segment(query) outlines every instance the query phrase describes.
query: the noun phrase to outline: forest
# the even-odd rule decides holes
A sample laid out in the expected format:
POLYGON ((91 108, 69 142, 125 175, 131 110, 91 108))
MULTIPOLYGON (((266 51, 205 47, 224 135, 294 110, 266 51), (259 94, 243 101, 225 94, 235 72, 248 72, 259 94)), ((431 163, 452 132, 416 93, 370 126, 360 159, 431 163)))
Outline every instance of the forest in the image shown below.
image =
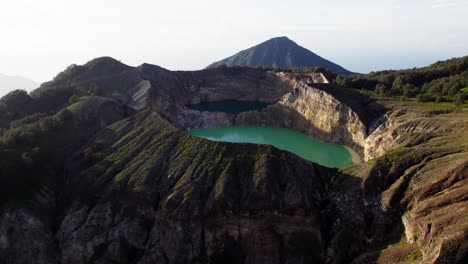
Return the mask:
POLYGON ((347 75, 338 75, 334 80, 335 85, 356 89, 361 89, 374 92, 379 96, 386 97, 399 97, 403 99, 414 98, 421 102, 453 102, 460 106, 468 96, 468 56, 459 58, 455 58, 444 61, 440 61, 425 67, 401 70, 390 70, 374 72, 368 74, 345 76, 347 75))

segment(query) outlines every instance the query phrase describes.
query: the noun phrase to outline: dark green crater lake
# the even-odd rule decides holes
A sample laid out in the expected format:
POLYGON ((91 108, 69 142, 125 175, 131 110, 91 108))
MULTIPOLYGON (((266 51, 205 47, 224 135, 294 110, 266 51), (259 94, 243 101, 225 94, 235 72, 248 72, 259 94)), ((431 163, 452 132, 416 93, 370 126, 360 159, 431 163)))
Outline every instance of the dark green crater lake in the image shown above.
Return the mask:
POLYGON ((205 102, 191 105, 187 106, 192 109, 200 111, 219 112, 225 112, 231 114, 237 114, 242 112, 253 111, 260 111, 272 104, 270 103, 255 101, 247 101, 227 100, 229 101, 205 102))
POLYGON ((344 147, 340 145, 327 143, 316 140, 298 132, 288 129, 272 127, 254 126, 250 127, 240 126, 227 126, 229 127, 209 128, 202 128, 189 130, 188 133, 195 136, 208 139, 214 141, 218 141, 238 143, 245 143, 266 144, 271 145, 280 149, 291 152, 307 160, 329 167, 335 167, 339 168, 353 165, 352 157, 349 151, 344 147))

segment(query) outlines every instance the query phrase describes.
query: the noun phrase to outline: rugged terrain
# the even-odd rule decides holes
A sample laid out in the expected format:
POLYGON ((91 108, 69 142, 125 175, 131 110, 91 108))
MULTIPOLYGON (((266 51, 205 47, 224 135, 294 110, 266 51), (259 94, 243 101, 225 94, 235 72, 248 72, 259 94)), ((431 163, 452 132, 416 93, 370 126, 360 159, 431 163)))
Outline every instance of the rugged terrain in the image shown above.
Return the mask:
POLYGON ((0 263, 168 263, 462 263, 467 262, 468 114, 466 110, 446 109, 407 102, 378 101, 356 92, 328 85, 311 86, 302 81, 302 77, 246 68, 218 68, 192 72, 171 72, 157 66, 146 64, 133 68, 110 58, 99 58, 81 66, 72 66, 28 96, 21 93, 2 98, 0 157, 0 263), (366 162, 340 170, 323 167, 269 146, 212 142, 185 134, 186 129, 231 124, 275 125, 294 129, 326 141, 344 144, 354 150, 366 162), (237 114, 199 112, 188 108, 187 104, 221 100, 253 100, 273 103, 263 111, 237 114), (14 108, 17 97, 28 103, 28 108, 14 108))

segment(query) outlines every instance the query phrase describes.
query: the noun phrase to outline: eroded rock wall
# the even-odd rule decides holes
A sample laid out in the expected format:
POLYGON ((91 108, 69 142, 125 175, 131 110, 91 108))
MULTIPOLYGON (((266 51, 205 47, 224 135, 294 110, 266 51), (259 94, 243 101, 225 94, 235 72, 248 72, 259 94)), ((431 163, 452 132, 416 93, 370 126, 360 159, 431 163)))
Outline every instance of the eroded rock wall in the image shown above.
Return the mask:
MULTIPOLYGON (((361 185, 364 191, 366 203, 382 209, 387 216, 385 218, 397 224, 402 223, 407 243, 417 245, 422 254, 420 263, 462 263, 466 261, 468 249, 466 245, 468 208, 466 204, 468 189, 468 138, 466 132, 468 128, 468 120, 465 112, 461 111, 431 109, 423 106, 400 102, 389 105, 390 110, 385 117, 387 119, 367 140, 369 154, 372 159, 351 173, 362 179, 361 185)), ((374 257, 384 263, 391 257, 396 258, 402 252, 396 247, 379 251, 374 257)), ((394 239, 394 243, 404 243, 394 239)))
POLYGON ((372 123, 370 127, 373 131, 365 140, 364 148, 365 150, 364 155, 367 161, 384 155, 393 149, 401 146, 412 145, 416 145, 421 143, 440 133, 456 133, 465 128, 465 124, 459 120, 450 120, 445 117, 446 114, 450 114, 454 110, 423 110, 413 106, 403 108, 397 105, 388 105, 390 110, 372 123))
POLYGON ((279 100, 277 104, 269 107, 259 113, 255 112, 241 113, 235 119, 234 123, 241 125, 270 125, 290 128, 296 130, 323 141, 341 144, 350 147, 360 154, 363 154, 364 146, 367 130, 366 126, 362 123, 358 115, 350 108, 325 91, 311 87, 302 82, 298 82, 294 84, 294 90, 286 94, 279 100))

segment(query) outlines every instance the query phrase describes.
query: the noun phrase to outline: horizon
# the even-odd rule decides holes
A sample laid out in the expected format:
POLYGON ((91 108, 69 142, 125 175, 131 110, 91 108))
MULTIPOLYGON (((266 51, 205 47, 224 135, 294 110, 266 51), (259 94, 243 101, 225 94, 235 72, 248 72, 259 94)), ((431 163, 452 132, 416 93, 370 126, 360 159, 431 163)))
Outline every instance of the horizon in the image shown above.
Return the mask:
POLYGON ((255 5, 249 5, 249 1, 244 0, 233 3, 221 1, 204 0, 196 3, 188 2, 169 3, 165 2, 140 0, 130 3, 123 1, 102 1, 98 3, 88 0, 79 3, 67 4, 57 0, 40 1, 21 0, 6 3, 0 12, 0 25, 4 40, 0 48, 0 73, 9 76, 20 76, 39 82, 48 81, 71 64, 83 64, 95 58, 109 56, 131 66, 136 66, 146 63, 154 64, 170 70, 200 70, 211 64, 275 37, 285 36, 308 50, 353 72, 366 73, 372 71, 405 69, 426 66, 437 61, 468 55, 468 18, 464 15, 468 10, 468 2, 461 0, 418 0, 410 3, 400 0, 385 0, 378 3, 362 0, 351 3, 341 0, 326 2, 297 0, 287 3, 276 1, 255 1, 255 5))

